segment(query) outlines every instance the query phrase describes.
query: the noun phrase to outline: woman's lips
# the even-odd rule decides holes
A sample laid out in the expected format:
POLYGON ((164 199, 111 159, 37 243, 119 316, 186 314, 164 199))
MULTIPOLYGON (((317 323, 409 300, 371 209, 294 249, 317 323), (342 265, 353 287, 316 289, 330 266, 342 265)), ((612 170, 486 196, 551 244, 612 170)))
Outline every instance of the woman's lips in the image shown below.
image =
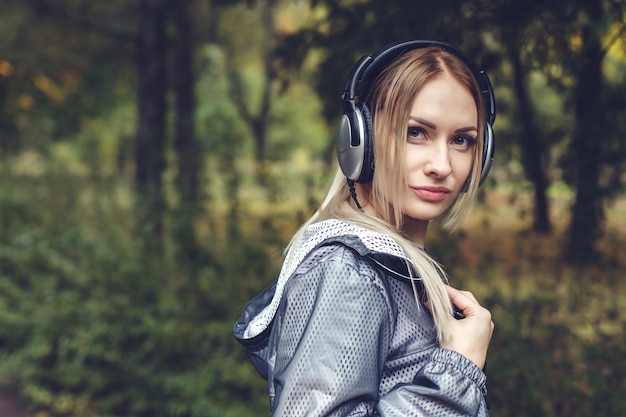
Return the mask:
POLYGON ((444 187, 411 187, 417 196, 426 201, 435 202, 441 201, 441 200, 445 199, 450 192, 450 190, 444 187))

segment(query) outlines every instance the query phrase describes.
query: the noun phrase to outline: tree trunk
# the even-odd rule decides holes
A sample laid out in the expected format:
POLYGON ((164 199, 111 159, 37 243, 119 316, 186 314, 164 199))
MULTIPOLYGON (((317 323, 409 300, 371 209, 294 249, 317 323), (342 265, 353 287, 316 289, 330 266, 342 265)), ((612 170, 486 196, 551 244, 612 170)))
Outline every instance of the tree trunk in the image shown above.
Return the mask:
POLYGON ((179 198, 179 206, 173 221, 174 230, 181 252, 193 258, 197 251, 195 230, 194 226, 196 218, 200 210, 200 176, 202 164, 202 157, 200 148, 195 135, 194 117, 196 106, 194 91, 196 77, 194 71, 194 36, 189 2, 180 2, 173 8, 173 25, 175 36, 174 50, 172 64, 173 83, 175 98, 175 129, 174 146, 176 153, 177 172, 176 181, 176 187, 179 198))
POLYGON ((188 2, 181 2, 173 9, 174 26, 176 35, 175 40, 175 50, 173 56, 173 84, 175 96, 176 110, 174 146, 177 154, 177 173, 176 184, 182 205, 197 205, 199 197, 199 179, 201 162, 200 150, 195 136, 194 115, 196 107, 196 101, 194 91, 196 77, 193 68, 194 40, 192 24, 188 2))
POLYGON ((165 147, 166 99, 167 83, 166 56, 165 6, 163 0, 139 0, 138 27, 136 55, 138 82, 138 116, 135 146, 135 183, 137 195, 136 210, 138 231, 148 239, 156 238, 160 240, 162 233, 162 214, 164 210, 164 202, 162 176, 166 166, 164 151, 165 147))
POLYGON ((552 230, 549 216, 549 205, 547 194, 548 180, 542 162, 544 151, 541 134, 535 123, 533 108, 530 102, 526 85, 525 74, 520 56, 520 48, 513 42, 513 47, 509 47, 511 61, 513 66, 515 95, 522 128, 519 143, 522 153, 522 161, 526 176, 532 183, 534 187, 534 209, 533 230, 540 233, 548 233, 552 230))
POLYGON ((267 176, 266 158, 268 127, 268 122, 272 104, 272 85, 276 77, 276 72, 274 64, 274 50, 275 46, 274 23, 277 5, 277 0, 268 0, 264 6, 262 16, 263 24, 266 29, 264 38, 263 53, 265 80, 260 109, 256 120, 252 123, 252 127, 256 144, 256 152, 258 177, 262 182, 262 184, 266 184, 267 176))
POLYGON ((575 99, 575 117, 576 123, 573 139, 574 154, 576 163, 576 194, 570 227, 569 241, 566 251, 566 257, 569 262, 577 264, 583 264, 595 261, 597 256, 595 249, 595 243, 600 234, 603 212, 599 183, 600 163, 600 157, 603 127, 602 90, 602 75, 601 71, 602 53, 601 41, 589 23, 583 30, 583 48, 581 56, 581 67, 577 78, 578 82, 575 99))
POLYGON ((258 183, 266 186, 268 174, 266 160, 268 125, 273 99, 272 92, 273 84, 277 77, 274 61, 275 51, 275 34, 274 23, 279 2, 275 0, 267 0, 259 3, 258 7, 262 8, 262 19, 265 30, 262 41, 264 74, 263 89, 259 108, 256 112, 249 108, 246 91, 235 63, 230 63, 229 75, 232 91, 232 97, 240 115, 247 123, 254 139, 256 167, 257 174, 256 178, 258 183))

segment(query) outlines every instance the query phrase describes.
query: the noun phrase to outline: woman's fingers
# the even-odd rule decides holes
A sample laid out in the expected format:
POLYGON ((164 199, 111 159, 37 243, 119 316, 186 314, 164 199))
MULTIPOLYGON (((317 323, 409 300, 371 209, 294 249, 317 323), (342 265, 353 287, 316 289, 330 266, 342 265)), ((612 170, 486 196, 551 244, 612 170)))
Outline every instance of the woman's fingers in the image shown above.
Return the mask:
POLYGON ((476 316, 484 316, 485 320, 487 318, 491 319, 491 313, 486 308, 482 307, 475 297, 471 292, 459 290, 450 286, 446 286, 446 288, 452 304, 458 311, 462 312, 465 317, 476 316))
POLYGON ((462 316, 457 316, 458 320, 454 322, 452 334, 449 339, 442 343, 442 347, 459 352, 475 363, 480 367, 484 366, 488 346, 490 342, 494 327, 489 310, 481 306, 473 295, 469 292, 456 289, 452 287, 446 286, 447 291, 451 302, 457 310, 462 311, 462 316))
POLYGON ((455 307, 466 315, 467 315, 466 310, 480 305, 472 293, 468 291, 462 291, 450 286, 446 285, 446 289, 451 302, 455 307))

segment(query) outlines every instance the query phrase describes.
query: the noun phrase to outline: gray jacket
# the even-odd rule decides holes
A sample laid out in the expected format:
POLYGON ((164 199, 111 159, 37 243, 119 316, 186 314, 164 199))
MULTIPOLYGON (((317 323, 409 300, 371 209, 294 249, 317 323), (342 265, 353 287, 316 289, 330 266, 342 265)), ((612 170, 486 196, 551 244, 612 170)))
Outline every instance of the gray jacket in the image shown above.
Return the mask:
POLYGON ((417 303, 408 274, 406 260, 400 247, 388 236, 337 220, 328 220, 310 226, 299 245, 292 249, 294 262, 285 264, 277 281, 246 305, 234 329, 235 335, 261 375, 269 381, 271 415, 275 417, 326 416, 488 416, 485 373, 461 354, 439 347, 432 317, 422 305, 417 303))

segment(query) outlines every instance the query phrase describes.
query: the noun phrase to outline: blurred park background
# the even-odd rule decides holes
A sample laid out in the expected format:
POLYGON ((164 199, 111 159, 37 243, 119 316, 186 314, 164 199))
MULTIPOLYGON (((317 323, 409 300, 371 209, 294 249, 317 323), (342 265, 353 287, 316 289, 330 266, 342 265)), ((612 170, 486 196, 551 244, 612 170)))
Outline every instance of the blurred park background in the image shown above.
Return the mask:
POLYGON ((432 230, 428 249, 447 266, 453 286, 471 289, 492 312, 496 327, 489 358, 488 381, 493 416, 626 416, 626 251, 626 2, 617 0, 0 0, 0 416, 5 417, 236 417, 269 415, 266 384, 254 371, 232 336, 232 327, 246 301, 273 281, 280 265, 281 250, 299 224, 313 212, 336 169, 333 143, 344 79, 355 60, 394 40, 434 37, 460 46, 489 73, 497 95, 496 154, 493 170, 464 226, 450 236, 432 230))

